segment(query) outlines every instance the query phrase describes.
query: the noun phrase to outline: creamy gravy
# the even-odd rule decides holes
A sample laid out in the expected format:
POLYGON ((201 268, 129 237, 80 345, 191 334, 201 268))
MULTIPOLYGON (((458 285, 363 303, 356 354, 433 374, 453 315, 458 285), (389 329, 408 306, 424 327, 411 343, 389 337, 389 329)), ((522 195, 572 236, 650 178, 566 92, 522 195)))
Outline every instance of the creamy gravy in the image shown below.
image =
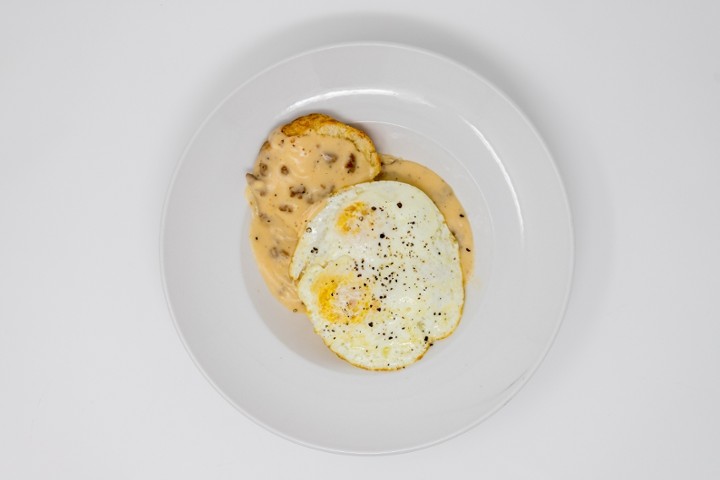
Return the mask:
POLYGON ((289 275, 289 266, 299 238, 310 218, 323 204, 328 195, 345 187, 370 180, 395 180, 410 184, 422 190, 434 201, 459 243, 461 266, 465 282, 469 278, 473 264, 473 244, 472 233, 465 211, 450 186, 431 170, 417 163, 381 154, 382 168, 378 177, 376 169, 363 160, 362 154, 351 140, 314 134, 288 137, 278 129, 273 131, 259 152, 252 173, 247 174, 248 187, 245 194, 254 211, 250 229, 250 240, 259 269, 270 291, 281 303, 294 312, 304 312, 305 308, 298 296, 295 285, 289 275))
POLYGON ((258 154, 252 173, 247 174, 248 186, 246 195, 255 213, 251 222, 250 237, 255 257, 262 275, 270 290, 285 306, 293 311, 304 311, 304 307, 297 295, 295 286, 289 275, 289 265, 300 235, 308 220, 329 194, 344 187, 371 180, 377 173, 377 165, 371 166, 352 141, 344 138, 336 138, 325 135, 309 134, 301 136, 287 136, 279 128, 272 132, 258 154))

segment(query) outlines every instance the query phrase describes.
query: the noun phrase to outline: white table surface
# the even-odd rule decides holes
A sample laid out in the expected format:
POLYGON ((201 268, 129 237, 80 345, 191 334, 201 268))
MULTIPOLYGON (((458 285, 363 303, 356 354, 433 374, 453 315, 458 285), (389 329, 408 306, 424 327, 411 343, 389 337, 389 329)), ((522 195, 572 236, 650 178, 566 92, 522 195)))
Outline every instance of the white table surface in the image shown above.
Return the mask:
POLYGON ((256 3, 159 0, 154 2, 6 1, 0 5, 0 439, 0 478, 347 478, 491 478, 495 479, 658 478, 720 478, 720 250, 720 3, 712 1, 397 2, 369 0, 346 7, 341 2, 317 0, 256 3), (308 48, 348 40, 390 40, 432 49, 469 65, 503 89, 533 121, 551 149, 566 184, 576 229, 576 269, 573 290, 563 326, 546 360, 528 384, 507 406, 472 431, 429 449, 395 456, 361 457, 326 453, 297 445, 264 430, 230 406, 199 373, 175 332, 163 295, 159 265, 159 235, 163 201, 173 171, 184 148, 202 119, 237 85, 264 66, 308 48))

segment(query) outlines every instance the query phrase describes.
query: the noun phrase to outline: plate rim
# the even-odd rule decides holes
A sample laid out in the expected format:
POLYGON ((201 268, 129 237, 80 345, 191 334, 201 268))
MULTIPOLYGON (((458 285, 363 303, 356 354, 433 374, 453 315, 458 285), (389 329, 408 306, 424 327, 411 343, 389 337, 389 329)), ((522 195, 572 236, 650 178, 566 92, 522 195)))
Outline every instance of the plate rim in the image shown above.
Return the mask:
POLYGON ((575 274, 576 246, 575 227, 566 186, 554 157, 535 125, 524 112, 501 88, 477 71, 447 55, 425 48, 398 42, 369 40, 360 41, 335 42, 301 51, 269 64, 234 87, 208 112, 190 137, 176 162, 163 198, 159 240, 159 270, 163 293, 173 326, 184 348, 199 371, 220 395, 247 418, 268 431, 296 444, 326 452, 363 456, 389 455, 416 451, 442 443, 473 429, 506 406, 531 379, 545 360, 556 341, 560 330, 565 321, 573 289, 575 274), (569 248, 566 259, 567 277, 562 289, 564 297, 557 304, 559 312, 554 322, 554 327, 538 357, 517 380, 504 390, 507 397, 463 427, 433 440, 394 450, 360 451, 329 447, 294 437, 264 422, 248 412, 234 401, 210 376, 193 352, 180 327, 171 299, 166 275, 165 246, 168 212, 177 179, 196 140, 210 121, 244 87, 284 64, 327 51, 355 47, 387 48, 425 55, 448 63, 483 83, 518 115, 542 150, 559 189, 558 193, 562 201, 562 212, 567 225, 566 237, 569 248))

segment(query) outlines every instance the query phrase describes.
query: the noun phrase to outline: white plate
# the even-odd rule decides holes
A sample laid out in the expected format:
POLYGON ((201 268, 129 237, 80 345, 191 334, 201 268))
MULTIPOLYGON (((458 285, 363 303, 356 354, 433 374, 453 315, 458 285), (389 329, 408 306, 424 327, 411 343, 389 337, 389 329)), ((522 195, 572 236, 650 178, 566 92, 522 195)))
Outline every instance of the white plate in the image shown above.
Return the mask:
POLYGON ((330 46, 289 59, 264 71, 237 89, 209 116, 193 138, 175 174, 166 203, 161 244, 165 290, 177 329, 193 359, 211 383, 238 409, 266 428, 301 444, 338 452, 383 453, 406 451, 433 444, 471 428, 504 405, 530 377, 549 348, 561 322, 571 282, 573 251, 571 219, 564 189, 550 155, 532 126, 511 102, 479 75, 439 55, 403 46, 373 43, 330 46), (248 240, 250 212, 244 197, 245 176, 269 130, 300 115, 316 111, 325 112, 365 129, 383 152, 414 160, 431 167, 451 184, 467 210, 475 236, 476 268, 467 288, 467 299, 461 324, 452 336, 435 344, 421 361, 399 372, 367 372, 344 363, 326 348, 305 317, 287 312, 267 291, 254 263, 248 240))

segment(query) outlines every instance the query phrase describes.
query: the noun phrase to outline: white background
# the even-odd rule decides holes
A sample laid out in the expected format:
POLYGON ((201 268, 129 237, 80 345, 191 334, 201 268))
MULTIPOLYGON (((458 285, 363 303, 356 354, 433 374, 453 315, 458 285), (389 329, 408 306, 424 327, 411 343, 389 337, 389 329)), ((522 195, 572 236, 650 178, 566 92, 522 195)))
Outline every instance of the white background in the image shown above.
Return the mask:
POLYGON ((365 0, 350 7, 324 0, 264 2, 246 5, 238 1, 67 2, 3 1, 0 9, 0 478, 390 478, 491 478, 495 479, 656 478, 720 478, 720 187, 720 3, 713 1, 400 2, 365 0), (566 184, 576 229, 576 273, 566 319, 550 354, 528 385, 502 410, 470 432, 432 448, 397 456, 352 457, 313 450, 274 436, 233 409, 198 372, 174 330, 163 296, 159 265, 159 235, 163 201, 173 171, 187 142, 204 117, 234 88, 256 71, 290 54, 328 43, 361 39, 397 41, 438 51, 472 67, 504 90, 534 122, 554 156, 566 184))

